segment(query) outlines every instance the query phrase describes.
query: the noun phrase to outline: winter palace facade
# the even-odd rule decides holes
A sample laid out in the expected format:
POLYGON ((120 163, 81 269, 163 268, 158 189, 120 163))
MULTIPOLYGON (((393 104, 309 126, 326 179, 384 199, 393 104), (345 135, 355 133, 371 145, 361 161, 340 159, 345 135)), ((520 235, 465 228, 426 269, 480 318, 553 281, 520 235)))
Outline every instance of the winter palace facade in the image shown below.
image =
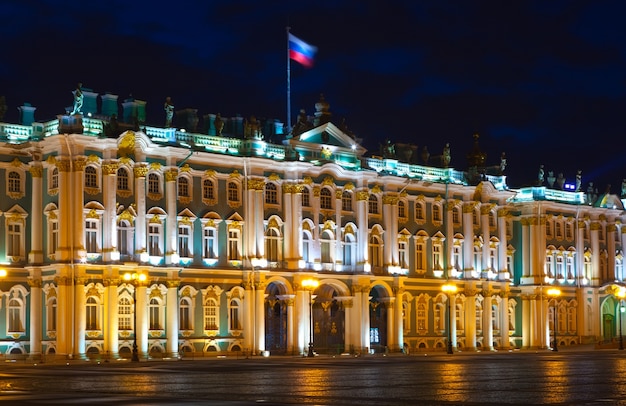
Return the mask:
POLYGON ((117 112, 117 96, 86 91, 83 111, 45 122, 34 121, 34 106, 20 106, 21 124, 0 123, 0 257, 0 351, 2 355, 129 358, 135 346, 139 358, 245 353, 250 355, 307 354, 309 350, 330 354, 399 351, 461 351, 552 348, 555 336, 559 346, 615 341, 621 332, 620 304, 624 283, 623 250, 626 239, 623 204, 617 195, 604 195, 592 200, 585 192, 545 184, 519 189, 507 187, 503 167, 486 167, 477 148, 465 171, 448 168, 449 156, 420 163, 390 148, 385 154, 368 156, 353 134, 332 122, 327 102, 320 100, 311 118, 302 113, 291 134, 282 134, 282 123, 237 117, 204 116, 205 128, 199 130, 192 110, 175 113, 180 128, 144 126, 145 102, 128 99, 119 122, 108 113, 117 112))

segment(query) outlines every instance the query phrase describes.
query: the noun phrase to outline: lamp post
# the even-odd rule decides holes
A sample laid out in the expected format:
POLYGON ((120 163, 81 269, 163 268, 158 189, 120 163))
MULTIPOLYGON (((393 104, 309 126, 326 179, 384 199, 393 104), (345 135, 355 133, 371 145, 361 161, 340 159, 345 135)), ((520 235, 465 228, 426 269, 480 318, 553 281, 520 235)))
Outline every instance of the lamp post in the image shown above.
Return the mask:
POLYGON ((313 331, 314 327, 312 313, 312 294, 315 289, 319 286, 319 281, 315 279, 306 279, 302 281, 302 285, 309 293, 309 309, 310 331, 310 337, 308 351, 308 357, 314 357, 314 349, 313 336, 314 338, 313 331))
POLYGON ((619 334, 619 350, 624 350, 623 342, 622 329, 622 313, 624 312, 624 308, 622 304, 624 297, 626 297, 626 288, 622 287, 619 287, 616 292, 616 295, 619 299, 619 334))
POLYGON ((137 286, 146 280, 146 274, 136 272, 132 273, 128 272, 124 274, 124 280, 133 284, 134 287, 133 292, 133 313, 134 317, 133 328, 133 339, 132 356, 131 361, 135 362, 139 362, 137 342, 137 317, 136 292, 137 286))
POLYGON ((452 283, 447 283, 441 286, 442 291, 447 294, 448 298, 448 302, 449 306, 448 306, 447 329, 448 333, 447 348, 447 354, 453 354, 451 325, 452 327, 452 295, 457 292, 457 286, 452 283))
POLYGON ((557 303, 556 298, 561 295, 561 290, 557 288, 550 288, 547 292, 548 295, 554 299, 553 320, 553 335, 554 345, 552 349, 553 352, 558 352, 557 335, 557 328, 558 330, 557 321, 557 303))

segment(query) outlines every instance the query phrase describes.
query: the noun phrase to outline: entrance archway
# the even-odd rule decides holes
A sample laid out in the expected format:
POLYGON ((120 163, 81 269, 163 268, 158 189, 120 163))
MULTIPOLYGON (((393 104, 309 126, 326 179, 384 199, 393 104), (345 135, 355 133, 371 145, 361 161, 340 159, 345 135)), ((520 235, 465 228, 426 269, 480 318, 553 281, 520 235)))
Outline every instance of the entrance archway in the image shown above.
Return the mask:
POLYGON ((267 296, 265 300, 265 334, 266 350, 273 354, 285 354, 287 351, 287 304, 278 297, 285 292, 281 291, 282 286, 275 283, 270 283, 267 287, 266 292, 267 296))
POLYGON ((376 352, 385 352, 385 350, 388 345, 388 333, 387 329, 388 323, 388 298, 383 289, 379 287, 374 287, 370 292, 370 348, 376 352))
POLYGON ((321 285, 314 293, 314 300, 312 309, 313 323, 314 347, 316 352, 322 354, 339 354, 345 351, 345 310, 342 302, 336 299, 338 293, 331 285, 321 285))

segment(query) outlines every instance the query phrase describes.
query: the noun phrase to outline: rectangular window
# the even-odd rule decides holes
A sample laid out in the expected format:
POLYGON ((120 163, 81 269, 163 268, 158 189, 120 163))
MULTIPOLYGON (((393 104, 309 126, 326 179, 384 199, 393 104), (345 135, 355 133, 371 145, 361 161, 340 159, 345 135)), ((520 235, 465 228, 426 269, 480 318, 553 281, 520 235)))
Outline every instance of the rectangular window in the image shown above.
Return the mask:
POLYGON ((98 220, 94 219, 87 219, 85 223, 85 248, 88 253, 96 253, 99 251, 98 236, 98 220))
POLYGON ((216 229, 212 228, 205 228, 203 232, 203 257, 207 259, 217 258, 217 250, 216 252, 217 244, 217 239, 216 229))
POLYGON ((121 298, 118 305, 118 327, 120 331, 125 331, 132 330, 132 306, 131 301, 127 298, 121 298))
POLYGON ((237 260, 241 260, 239 245, 240 247, 239 234, 238 230, 231 229, 228 233, 228 258, 230 261, 237 260))
POLYGON ((178 253, 180 257, 188 258, 192 256, 191 255, 189 244, 190 240, 190 227, 186 226, 179 226, 178 231, 178 253))
POLYGON ((160 245, 160 226, 155 224, 148 225, 148 254, 151 256, 161 256, 160 245))
POLYGON ((13 256, 17 257, 21 256, 21 224, 15 223, 8 223, 7 250, 7 255, 13 257, 13 256))

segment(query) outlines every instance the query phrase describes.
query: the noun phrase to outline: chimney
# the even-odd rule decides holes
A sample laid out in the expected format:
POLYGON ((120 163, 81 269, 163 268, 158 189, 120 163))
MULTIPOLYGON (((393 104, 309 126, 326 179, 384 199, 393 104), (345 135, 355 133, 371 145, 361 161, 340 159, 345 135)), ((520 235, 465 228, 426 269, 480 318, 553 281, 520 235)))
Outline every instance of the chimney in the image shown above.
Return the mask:
POLYGON ((85 116, 93 115, 97 114, 98 109, 97 108, 97 101, 98 93, 94 93, 91 89, 82 88, 83 98, 83 105, 81 110, 85 116))
POLYGON ((22 107, 18 107, 19 115, 20 113, 20 118, 19 122, 21 125, 30 126, 35 121, 34 118, 34 113, 36 109, 36 107, 32 107, 30 103, 25 102, 22 107))
POLYGON ((106 117, 110 117, 113 115, 118 116, 118 107, 117 102, 118 96, 111 94, 107 92, 107 93, 101 96, 102 100, 102 115, 106 117))
POLYGON ((138 124, 144 124, 146 116, 146 101, 136 100, 132 98, 127 99, 122 103, 123 111, 123 121, 126 123, 134 123, 136 119, 138 124))

